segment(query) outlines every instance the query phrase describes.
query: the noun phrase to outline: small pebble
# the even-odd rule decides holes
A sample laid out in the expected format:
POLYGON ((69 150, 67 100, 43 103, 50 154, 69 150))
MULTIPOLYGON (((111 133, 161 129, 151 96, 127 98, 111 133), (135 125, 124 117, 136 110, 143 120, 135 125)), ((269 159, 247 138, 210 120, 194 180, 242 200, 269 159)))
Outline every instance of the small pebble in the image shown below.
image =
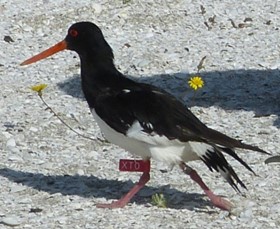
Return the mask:
POLYGON ((77 172, 77 174, 81 176, 85 174, 84 170, 80 169, 78 169, 77 172))
POLYGON ((8 139, 8 141, 6 143, 7 148, 14 148, 16 146, 16 142, 14 138, 12 138, 8 139))
POLYGON ((22 223, 20 219, 18 217, 14 216, 6 216, 8 217, 4 217, 1 222, 2 224, 13 227, 18 226, 22 223))
POLYGON ((38 132, 38 128, 34 127, 30 127, 30 129, 29 130, 33 132, 38 132))
POLYGON ((17 186, 12 186, 10 190, 10 193, 14 193, 23 191, 27 189, 27 187, 25 186, 15 185, 17 186))
POLYGON ((8 157, 9 162, 10 161, 14 161, 21 162, 23 161, 22 157, 19 156, 15 154, 16 155, 12 155, 8 157))
POLYGON ((95 3, 94 3, 91 5, 94 11, 94 13, 99 14, 102 12, 102 8, 101 4, 95 3))

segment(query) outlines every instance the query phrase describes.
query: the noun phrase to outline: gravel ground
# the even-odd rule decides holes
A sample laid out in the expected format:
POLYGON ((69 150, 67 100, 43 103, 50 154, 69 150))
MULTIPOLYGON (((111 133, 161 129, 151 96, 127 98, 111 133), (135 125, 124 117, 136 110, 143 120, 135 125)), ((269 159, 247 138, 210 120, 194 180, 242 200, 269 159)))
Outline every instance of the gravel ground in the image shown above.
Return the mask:
POLYGON ((254 176, 238 163, 228 158, 248 188, 244 196, 237 194, 217 173, 210 173, 202 162, 190 163, 201 175, 205 181, 215 192, 228 198, 235 206, 232 215, 213 207, 198 186, 176 168, 171 171, 166 165, 153 161, 150 183, 133 199, 131 204, 122 209, 97 209, 94 204, 120 198, 138 179, 140 174, 118 172, 118 161, 122 158, 132 158, 129 154, 115 146, 84 138, 74 133, 62 124, 46 107, 30 87, 39 83, 49 84, 43 95, 44 99, 66 122, 79 132, 96 139, 102 136, 88 109, 80 88, 79 61, 74 52, 63 52, 39 63, 26 67, 19 67, 20 62, 63 39, 69 26, 74 22, 85 20, 94 22, 101 27, 106 38, 114 50, 117 68, 138 80, 157 85, 169 91, 184 101, 201 120, 211 127, 264 149, 275 155, 279 153, 280 137, 280 89, 279 55, 280 25, 280 3, 274 0, 200 1, 192 0, 154 1, 150 0, 112 1, 90 1, 84 0, 62 1, 0 0, 0 32, 1 36, 0 69, 0 147, 0 229, 15 226, 21 228, 210 228, 280 228, 280 192, 279 163, 264 165, 265 156, 258 153, 239 150, 239 154, 254 169, 258 176, 254 176), (197 66, 205 55, 206 59, 200 72, 205 81, 205 87, 194 96, 187 84, 189 77, 197 72, 197 66), (151 195, 162 192, 168 201, 168 208, 159 208, 151 204, 151 195))

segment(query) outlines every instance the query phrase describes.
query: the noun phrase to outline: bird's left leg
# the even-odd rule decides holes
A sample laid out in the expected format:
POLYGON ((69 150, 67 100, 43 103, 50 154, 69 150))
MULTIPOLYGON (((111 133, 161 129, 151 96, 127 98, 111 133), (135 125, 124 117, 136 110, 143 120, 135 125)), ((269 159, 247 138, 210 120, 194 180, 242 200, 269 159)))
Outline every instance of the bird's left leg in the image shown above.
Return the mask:
POLYGON ((203 181, 201 177, 199 176, 197 172, 185 163, 183 162, 182 161, 179 165, 185 174, 189 175, 193 181, 194 181, 202 188, 205 193, 209 198, 213 204, 215 206, 221 209, 226 211, 230 211, 233 206, 230 202, 226 200, 221 197, 214 194, 203 181))
POLYGON ((143 188, 145 185, 150 179, 150 173, 148 172, 143 172, 142 176, 141 176, 139 181, 127 194, 117 201, 113 202, 109 204, 97 204, 96 207, 101 208, 121 208, 125 206, 139 190, 143 188))

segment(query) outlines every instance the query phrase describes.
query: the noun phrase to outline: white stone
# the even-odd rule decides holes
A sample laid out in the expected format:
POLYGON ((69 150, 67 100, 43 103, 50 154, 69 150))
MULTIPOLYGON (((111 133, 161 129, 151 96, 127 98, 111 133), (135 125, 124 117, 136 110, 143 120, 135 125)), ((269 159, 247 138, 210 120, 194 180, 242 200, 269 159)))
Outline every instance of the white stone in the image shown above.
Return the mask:
POLYGON ((20 219, 18 217, 14 216, 6 216, 8 217, 4 217, 2 220, 2 224, 13 227, 16 226, 20 225, 22 223, 20 219))
POLYGON ((22 157, 19 156, 15 154, 16 155, 12 155, 8 157, 8 160, 12 161, 16 161, 21 162, 23 161, 22 157))
POLYGON ((5 136, 6 139, 10 139, 13 135, 8 132, 5 131, 1 133, 5 136))
POLYGON ((30 127, 30 129, 29 130, 33 132, 38 132, 38 128, 34 127, 30 127))
POLYGON ((77 172, 77 174, 81 176, 85 174, 84 170, 80 169, 78 169, 77 172))
POLYGON ((14 138, 12 138, 8 139, 8 141, 6 143, 7 148, 12 148, 16 146, 16 142, 14 138))
POLYGON ((27 187, 25 186, 15 185, 17 186, 12 186, 10 190, 10 193, 14 193, 19 192, 26 190, 27 187))
POLYGON ((94 11, 94 13, 99 14, 102 12, 102 8, 101 4, 95 3, 94 4, 93 2, 92 7, 94 11))

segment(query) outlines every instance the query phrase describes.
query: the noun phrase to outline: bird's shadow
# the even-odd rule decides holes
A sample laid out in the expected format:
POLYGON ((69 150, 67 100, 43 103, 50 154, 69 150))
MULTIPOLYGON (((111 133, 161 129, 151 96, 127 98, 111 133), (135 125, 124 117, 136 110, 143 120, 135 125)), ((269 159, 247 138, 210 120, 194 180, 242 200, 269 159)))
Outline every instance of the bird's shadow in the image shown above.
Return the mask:
MULTIPOLYGON (((241 69, 237 70, 218 71, 208 72, 205 71, 199 74, 204 78, 205 86, 194 95, 194 93, 188 86, 187 82, 191 75, 180 73, 155 75, 149 76, 145 76, 138 78, 131 76, 130 77, 136 80, 158 86, 164 89, 170 93, 181 99, 186 106, 199 106, 204 107, 217 106, 227 110, 240 110, 253 111, 256 117, 275 115, 277 116, 273 124, 279 128, 280 126, 280 86, 280 69, 254 70, 255 69, 248 70, 241 69)), ((80 99, 85 99, 81 90, 80 75, 74 75, 67 80, 58 84, 59 88, 67 94, 80 99)))
MULTIPOLYGON (((0 175, 13 182, 30 187, 36 190, 46 192, 50 194, 59 193, 63 195, 73 195, 80 196, 84 198, 105 198, 109 201, 112 199, 120 199, 134 184, 130 181, 126 182, 106 179, 102 179, 92 175, 91 176, 79 175, 45 175, 41 173, 24 172, 8 168, 0 168, 0 175)), ((210 201, 206 200, 204 195, 193 193, 185 193, 172 188, 168 185, 157 188, 146 186, 130 201, 140 205, 147 205, 147 203, 151 203, 151 196, 156 193, 163 193, 168 202, 168 208, 177 209, 186 209, 194 211, 203 212, 214 213, 215 209, 209 211, 206 207, 213 206, 210 201)))

